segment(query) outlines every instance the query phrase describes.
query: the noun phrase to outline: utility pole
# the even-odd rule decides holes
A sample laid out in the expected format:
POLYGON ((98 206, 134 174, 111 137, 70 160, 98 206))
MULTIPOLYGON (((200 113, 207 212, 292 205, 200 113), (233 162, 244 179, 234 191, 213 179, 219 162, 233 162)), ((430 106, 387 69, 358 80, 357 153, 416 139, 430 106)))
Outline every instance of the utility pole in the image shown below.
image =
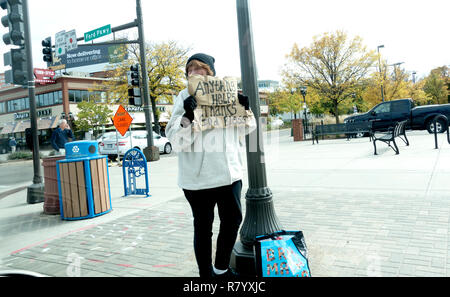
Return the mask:
POLYGON ((384 45, 379 45, 377 48, 378 55, 379 69, 380 76, 381 82, 381 90, 382 102, 384 102, 385 101, 384 96, 384 91, 383 87, 384 75, 382 76, 381 68, 380 55, 379 49, 382 48, 384 48, 384 45))
POLYGON ((44 201, 44 185, 42 181, 40 166, 39 140, 38 136, 37 121, 36 103, 35 94, 35 84, 33 70, 31 39, 31 35, 29 17, 28 0, 22 0, 23 2, 24 23, 25 41, 25 45, 27 60, 27 72, 29 96, 30 114, 31 127, 33 143, 33 167, 34 171, 33 184, 28 187, 27 194, 27 202, 30 204, 42 202, 44 201))
MULTIPOLYGON (((87 44, 79 44, 78 47, 97 45, 112 45, 135 44, 139 44, 140 57, 142 74, 142 80, 143 84, 141 87, 143 95, 143 106, 146 124, 146 128, 148 133, 147 142, 147 146, 143 151, 147 161, 157 161, 160 159, 158 147, 154 146, 153 136, 152 115, 150 111, 151 106, 150 102, 148 76, 146 61, 146 55, 145 38, 143 24, 143 19, 141 2, 140 0, 136 0, 136 10, 137 18, 132 22, 126 24, 111 28, 112 33, 136 27, 138 28, 138 40, 118 41, 112 41, 87 44)), ((84 37, 79 37, 76 41, 84 41, 84 37)))
POLYGON ((257 76, 250 14, 248 0, 237 0, 237 12, 240 50, 241 72, 243 91, 244 94, 249 97, 250 106, 255 116, 258 128, 246 137, 247 163, 249 188, 246 194, 246 212, 244 221, 240 231, 240 241, 235 244, 231 259, 231 265, 240 275, 256 276, 253 248, 256 236, 274 232, 282 229, 273 206, 273 195, 267 184, 266 170, 264 160, 263 141, 261 141, 263 136, 260 124, 260 104, 259 93, 257 85, 257 76), (256 151, 254 151, 254 142, 256 141, 256 151))
POLYGON ((137 22, 139 39, 140 55, 142 73, 143 81, 143 89, 144 101, 143 107, 145 116, 147 131, 148 132, 147 139, 147 146, 143 151, 145 156, 147 160, 152 161, 156 161, 160 159, 159 153, 159 149, 154 146, 153 137, 152 120, 152 116, 150 110, 151 106, 150 105, 149 89, 148 80, 148 75, 146 61, 145 37, 144 33, 141 0, 136 0, 137 22))
POLYGON ((10 65, 12 69, 5 72, 5 81, 12 84, 19 85, 29 90, 29 95, 30 117, 33 147, 33 167, 34 171, 33 184, 27 188, 27 203, 32 204, 44 201, 44 186, 42 183, 42 179, 40 167, 39 141, 37 133, 37 119, 35 93, 35 83, 33 71, 33 66, 29 17, 28 0, 0 0, 0 8, 7 10, 7 15, 1 18, 2 25, 9 28, 9 32, 3 36, 3 40, 6 45, 10 44, 18 46, 20 48, 15 48, 5 55, 5 66, 10 65))

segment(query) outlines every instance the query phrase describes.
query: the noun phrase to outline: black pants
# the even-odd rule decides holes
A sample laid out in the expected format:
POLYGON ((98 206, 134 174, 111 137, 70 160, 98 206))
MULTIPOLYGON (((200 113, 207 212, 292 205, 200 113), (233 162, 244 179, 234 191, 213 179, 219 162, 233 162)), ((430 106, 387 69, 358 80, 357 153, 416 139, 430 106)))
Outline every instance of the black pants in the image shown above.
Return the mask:
POLYGON ((233 247, 235 243, 240 225, 242 221, 242 213, 240 200, 242 187, 242 181, 238 180, 231 185, 215 188, 195 191, 189 190, 183 190, 188 201, 191 207, 194 219, 194 249, 199 271, 200 277, 210 277, 212 272, 212 230, 214 218, 214 210, 216 203, 218 206, 218 212, 220 219, 220 227, 217 242, 215 264, 214 266, 218 269, 224 270, 228 268, 233 247))

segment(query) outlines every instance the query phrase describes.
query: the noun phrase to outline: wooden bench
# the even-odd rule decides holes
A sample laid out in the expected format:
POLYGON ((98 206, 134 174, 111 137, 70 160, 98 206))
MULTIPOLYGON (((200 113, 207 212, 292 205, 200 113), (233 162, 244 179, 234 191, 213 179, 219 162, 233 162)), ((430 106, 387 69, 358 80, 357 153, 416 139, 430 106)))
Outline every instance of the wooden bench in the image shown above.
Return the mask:
POLYGON ((372 122, 348 122, 346 123, 337 124, 317 125, 313 131, 313 145, 315 140, 318 144, 318 137, 326 135, 338 135, 345 134, 348 141, 351 136, 360 133, 368 133, 371 141, 372 137, 372 122))
POLYGON ((408 121, 409 120, 405 120, 403 121, 397 122, 395 126, 388 129, 388 131, 380 136, 376 136, 374 132, 373 136, 374 154, 375 155, 377 155, 376 145, 376 141, 381 141, 387 143, 389 147, 390 147, 397 153, 395 154, 399 154, 399 150, 394 138, 398 137, 404 141, 407 146, 409 146, 409 142, 406 136, 405 131, 405 127, 408 121), (391 142, 392 142, 394 146, 391 146, 391 142))

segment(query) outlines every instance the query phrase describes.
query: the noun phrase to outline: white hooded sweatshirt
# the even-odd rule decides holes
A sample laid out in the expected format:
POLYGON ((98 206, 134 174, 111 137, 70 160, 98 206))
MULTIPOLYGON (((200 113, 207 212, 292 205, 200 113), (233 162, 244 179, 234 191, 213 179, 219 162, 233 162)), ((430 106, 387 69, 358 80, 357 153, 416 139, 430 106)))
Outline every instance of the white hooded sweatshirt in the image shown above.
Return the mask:
POLYGON ((172 144, 173 150, 178 153, 178 186, 183 189, 190 190, 197 190, 214 188, 229 185, 243 178, 243 165, 241 153, 245 152, 245 146, 241 140, 246 138, 242 137, 257 128, 254 118, 249 127, 239 127, 217 128, 200 132, 194 132, 191 125, 185 128, 181 127, 180 122, 185 112, 184 107, 184 100, 190 96, 186 88, 179 94, 175 100, 171 118, 166 128, 166 134, 172 144))

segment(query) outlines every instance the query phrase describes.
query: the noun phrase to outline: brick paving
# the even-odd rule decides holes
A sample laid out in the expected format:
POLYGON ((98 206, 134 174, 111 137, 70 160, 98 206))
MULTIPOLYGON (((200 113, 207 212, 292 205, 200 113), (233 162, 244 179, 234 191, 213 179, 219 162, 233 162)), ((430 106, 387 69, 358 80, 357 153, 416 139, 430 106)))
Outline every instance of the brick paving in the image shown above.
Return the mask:
MULTIPOLYGON (((450 199, 448 183, 442 183, 450 175, 445 163, 450 159, 450 149, 441 143, 439 151, 433 149, 433 144, 426 135, 410 136, 411 147, 400 147, 400 155, 396 156, 389 150, 379 150, 383 154, 374 158, 370 142, 365 140, 357 141, 332 140, 313 146, 309 143, 292 143, 287 141, 281 144, 276 163, 268 164, 269 186, 273 193, 275 210, 283 228, 287 230, 303 230, 308 248, 312 275, 317 277, 357 276, 450 276, 450 252, 449 235, 450 199), (353 185, 353 178, 361 184, 353 185)), ((130 202, 127 207, 138 207, 128 214, 105 221, 101 217, 87 220, 82 224, 63 222, 59 216, 46 216, 36 212, 31 215, 0 218, 0 235, 7 239, 9 235, 24 232, 31 235, 61 225, 74 226, 71 230, 48 237, 43 236, 0 259, 0 268, 30 270, 52 276, 152 276, 189 277, 198 275, 192 243, 193 231, 191 210, 184 197, 171 190, 172 195, 165 200, 164 193, 175 187, 176 172, 172 167, 169 175, 161 169, 171 166, 161 163, 160 168, 154 168, 152 178, 162 189, 154 189, 149 200, 130 202), (170 176, 166 184, 162 183, 170 176), (159 199, 160 203, 152 203, 159 199)), ((219 220, 216 215, 213 241, 217 238, 219 220)), ((242 197, 243 212, 245 213, 245 201, 246 181, 242 197)), ((176 158, 164 160, 176 165, 176 158)), ((113 201, 113 207, 119 204, 121 197, 113 201)), ((22 204, 8 207, 23 208, 22 204)))
MULTIPOLYGON (((310 265, 313 276, 450 276, 450 271, 448 238, 450 233, 449 225, 450 203, 437 198, 426 198, 417 194, 365 194, 350 192, 285 191, 273 189, 275 209, 283 228, 287 230, 300 230, 304 232, 308 248, 310 265)), ((9 269, 30 270, 52 276, 179 276, 194 277, 198 275, 192 245, 193 230, 190 209, 182 196, 166 203, 125 216, 107 223, 89 225, 82 230, 17 251, 2 260, 3 266, 9 269)), ((218 233, 218 217, 214 223, 214 241, 218 233)), ((56 221, 60 218, 53 216, 56 221)))

